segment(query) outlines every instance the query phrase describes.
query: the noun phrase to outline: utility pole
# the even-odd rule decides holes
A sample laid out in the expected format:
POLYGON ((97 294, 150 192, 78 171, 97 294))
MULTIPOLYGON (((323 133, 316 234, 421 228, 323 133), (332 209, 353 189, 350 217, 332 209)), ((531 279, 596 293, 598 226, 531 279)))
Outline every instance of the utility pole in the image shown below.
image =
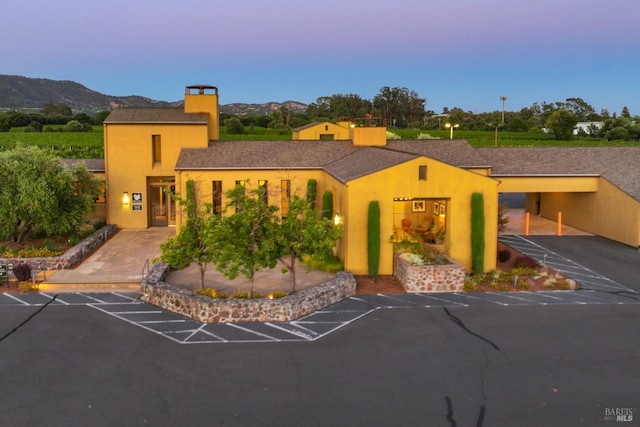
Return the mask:
POLYGON ((504 126, 505 118, 505 101, 509 98, 506 96, 500 96, 500 100, 502 101, 502 119, 501 121, 504 126))

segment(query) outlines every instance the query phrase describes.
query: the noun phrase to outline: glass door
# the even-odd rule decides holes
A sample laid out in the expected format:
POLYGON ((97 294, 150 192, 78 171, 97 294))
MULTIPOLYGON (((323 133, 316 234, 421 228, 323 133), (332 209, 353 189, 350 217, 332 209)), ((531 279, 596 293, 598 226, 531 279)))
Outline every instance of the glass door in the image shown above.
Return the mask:
POLYGON ((174 226, 176 222, 176 206, 175 201, 171 196, 175 191, 175 184, 173 178, 150 178, 148 183, 150 226, 174 226))

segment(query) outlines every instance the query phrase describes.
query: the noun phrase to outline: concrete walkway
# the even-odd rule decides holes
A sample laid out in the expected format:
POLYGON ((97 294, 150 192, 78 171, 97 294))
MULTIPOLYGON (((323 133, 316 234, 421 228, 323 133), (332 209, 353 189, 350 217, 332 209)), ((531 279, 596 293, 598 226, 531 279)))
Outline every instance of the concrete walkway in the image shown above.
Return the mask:
MULTIPOLYGON (((510 209, 505 216, 509 219, 504 231, 500 232, 501 235, 525 235, 525 218, 526 214, 523 209, 510 209)), ((531 214, 529 216, 529 235, 557 235, 557 222, 531 214)), ((561 235, 593 235, 581 230, 564 225, 561 226, 561 235)))

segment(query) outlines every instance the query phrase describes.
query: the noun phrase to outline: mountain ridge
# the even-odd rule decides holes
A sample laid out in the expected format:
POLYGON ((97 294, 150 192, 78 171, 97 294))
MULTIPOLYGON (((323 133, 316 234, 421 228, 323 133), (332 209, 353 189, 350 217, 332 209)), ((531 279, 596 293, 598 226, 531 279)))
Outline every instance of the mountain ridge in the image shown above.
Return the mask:
MULTIPOLYGON (((60 103, 66 105, 75 111, 95 112, 109 110, 118 107, 179 107, 183 106, 183 100, 172 102, 160 101, 138 95, 120 96, 106 95, 88 88, 80 83, 68 80, 57 80, 0 74, 0 110, 23 109, 39 109, 47 102, 60 103)), ((268 114, 284 106, 295 112, 305 111, 308 105, 295 101, 289 100, 284 102, 246 103, 235 103, 220 105, 220 112, 226 114, 251 115, 268 114)))

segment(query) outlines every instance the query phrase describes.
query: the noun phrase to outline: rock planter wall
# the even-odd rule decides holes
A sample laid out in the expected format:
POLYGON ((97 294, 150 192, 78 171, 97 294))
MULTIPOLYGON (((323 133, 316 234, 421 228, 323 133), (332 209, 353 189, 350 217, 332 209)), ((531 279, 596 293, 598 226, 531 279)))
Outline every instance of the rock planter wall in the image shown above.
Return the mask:
POLYGON ((464 267, 451 259, 451 264, 439 265, 414 265, 402 259, 396 254, 394 254, 394 274, 403 286, 406 292, 460 292, 464 290, 465 276, 466 278, 464 267))
POLYGON ((61 255, 56 257, 18 258, 0 258, 0 264, 10 264, 27 263, 33 271, 55 270, 71 268, 80 262, 94 250, 110 238, 117 230, 115 225, 104 225, 101 229, 96 231, 83 240, 78 244, 69 249, 61 255))
POLYGON ((153 265, 147 276, 141 284, 141 300, 203 323, 246 322, 255 322, 276 321, 285 322, 294 320, 319 309, 338 302, 355 294, 356 284, 355 279, 351 273, 339 272, 334 279, 319 285, 303 290, 282 298, 274 299, 217 299, 194 293, 190 290, 177 287, 162 281, 170 268, 165 262, 153 265))

